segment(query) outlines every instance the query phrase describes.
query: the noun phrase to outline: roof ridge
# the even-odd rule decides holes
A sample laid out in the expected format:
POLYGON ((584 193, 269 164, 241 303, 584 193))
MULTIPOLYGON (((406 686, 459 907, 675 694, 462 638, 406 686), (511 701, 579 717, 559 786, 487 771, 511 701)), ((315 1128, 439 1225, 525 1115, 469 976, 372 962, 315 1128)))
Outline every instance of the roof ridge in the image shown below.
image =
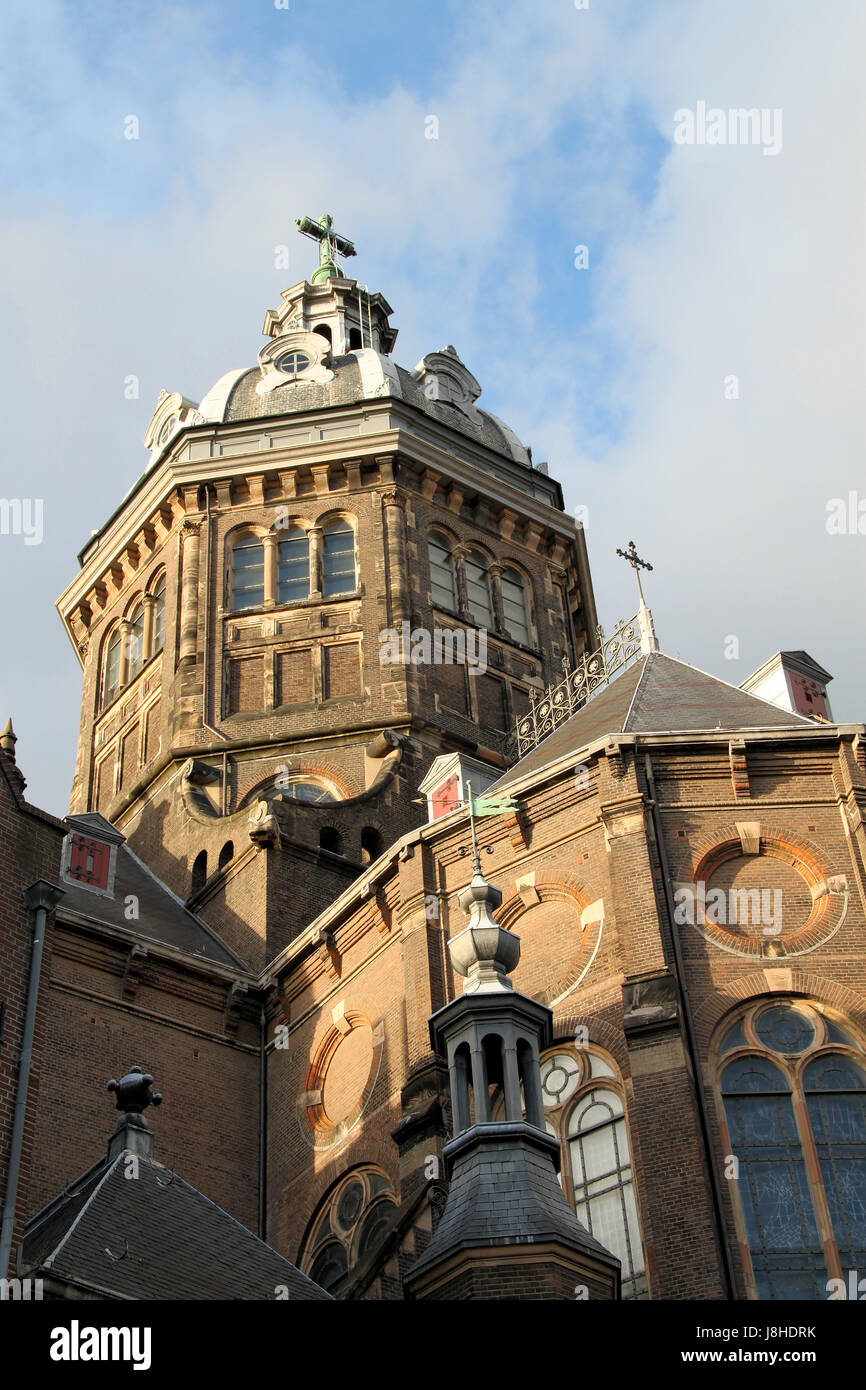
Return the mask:
POLYGON ((82 1218, 122 1158, 125 1151, 121 1150, 113 1161, 107 1164, 104 1174, 95 1185, 87 1200, 82 1205, 71 1224, 64 1232, 57 1245, 48 1258, 42 1262, 42 1267, 49 1268, 80 1222, 82 1218))
POLYGON ((653 656, 660 654, 651 652, 647 653, 630 702, 625 718, 622 723, 622 733, 628 732, 628 725, 645 677, 653 656))

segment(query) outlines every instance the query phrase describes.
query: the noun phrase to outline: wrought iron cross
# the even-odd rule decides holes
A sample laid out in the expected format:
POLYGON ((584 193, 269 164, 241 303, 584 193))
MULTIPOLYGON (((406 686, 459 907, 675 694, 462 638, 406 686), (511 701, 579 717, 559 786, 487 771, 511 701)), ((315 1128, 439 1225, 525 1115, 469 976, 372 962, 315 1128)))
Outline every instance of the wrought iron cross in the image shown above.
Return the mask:
POLYGON ((339 271, 337 254, 348 257, 356 255, 355 247, 351 241, 335 232, 333 218, 326 212, 319 220, 303 217, 295 219, 296 225, 303 234, 319 242, 320 264, 316 274, 321 278, 325 278, 329 275, 336 275, 339 271))
POLYGON ((617 555, 626 559, 633 569, 637 582, 640 599, 641 607, 645 607, 645 603, 639 571, 642 568, 652 572, 653 566, 639 557, 633 539, 629 543, 628 550, 617 549, 617 555))

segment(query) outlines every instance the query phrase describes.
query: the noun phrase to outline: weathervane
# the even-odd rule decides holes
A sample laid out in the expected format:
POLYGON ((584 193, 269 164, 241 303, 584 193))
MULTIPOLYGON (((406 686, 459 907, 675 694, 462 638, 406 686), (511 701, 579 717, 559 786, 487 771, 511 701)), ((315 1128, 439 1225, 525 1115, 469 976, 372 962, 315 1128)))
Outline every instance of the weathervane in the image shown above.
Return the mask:
POLYGON ((639 557, 633 539, 629 543, 628 550, 617 549, 617 555, 626 559, 633 569, 637 582, 640 599, 641 607, 646 607, 639 571, 642 568, 652 572, 653 566, 639 557))
POLYGON ((355 247, 351 241, 335 232, 333 218, 326 212, 319 220, 303 217, 294 219, 301 233, 319 242, 320 263, 317 269, 310 278, 310 283, 320 283, 328 279, 341 277, 341 269, 338 259, 338 254, 347 257, 356 256, 355 247))

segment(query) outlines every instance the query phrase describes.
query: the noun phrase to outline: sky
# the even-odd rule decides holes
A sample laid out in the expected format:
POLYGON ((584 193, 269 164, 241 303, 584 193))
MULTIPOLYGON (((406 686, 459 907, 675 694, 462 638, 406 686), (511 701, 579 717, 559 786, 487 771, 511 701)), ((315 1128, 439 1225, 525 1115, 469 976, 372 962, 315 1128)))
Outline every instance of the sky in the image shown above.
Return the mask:
POLYGON ((5 0, 0 19, 0 316, 1 498, 42 506, 42 540, 9 521, 0 535, 1 622, 0 724, 12 715, 29 800, 60 816, 68 807, 80 713, 80 669, 53 604, 77 570, 77 553, 146 467, 143 438, 162 387, 198 400, 226 370, 255 363, 265 310, 317 264, 314 246, 295 232, 293 218, 330 211, 359 252, 347 269, 393 304, 397 362, 410 368, 426 353, 451 343, 484 388, 479 404, 503 418, 563 484, 567 509, 584 519, 600 620, 608 631, 637 608, 632 572, 614 552, 632 539, 654 567, 644 584, 662 649, 737 685, 778 649, 804 648, 836 678, 828 691, 838 721, 864 721, 866 512, 861 380, 866 354, 863 67, 866 59, 866 9, 861 0, 652 0, 550 0, 420 4, 300 0, 232 0, 122 7, 83 0, 5 0), (765 113, 763 131, 727 121, 740 107, 765 113), (289 246, 289 270, 276 268, 279 246, 289 246))

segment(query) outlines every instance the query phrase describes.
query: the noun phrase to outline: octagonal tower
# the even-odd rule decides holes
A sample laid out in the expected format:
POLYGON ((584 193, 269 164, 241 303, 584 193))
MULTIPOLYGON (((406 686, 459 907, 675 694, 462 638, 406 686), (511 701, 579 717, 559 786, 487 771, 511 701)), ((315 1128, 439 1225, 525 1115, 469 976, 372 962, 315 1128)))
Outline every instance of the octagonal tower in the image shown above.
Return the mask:
POLYGON ((57 604, 83 667, 83 701, 71 811, 99 810, 124 832, 131 848, 256 967, 274 955, 396 837, 424 819, 417 789, 435 756, 457 750, 501 770, 509 759, 509 732, 531 698, 592 642, 597 620, 583 534, 564 511, 561 487, 538 467, 509 427, 476 405, 482 389, 451 346, 425 356, 411 372, 396 364, 390 305, 343 275, 337 253, 352 245, 329 231, 316 275, 283 291, 280 308, 267 312, 257 365, 225 373, 199 403, 162 391, 144 441, 150 458, 137 483, 79 554, 80 570, 57 604))

